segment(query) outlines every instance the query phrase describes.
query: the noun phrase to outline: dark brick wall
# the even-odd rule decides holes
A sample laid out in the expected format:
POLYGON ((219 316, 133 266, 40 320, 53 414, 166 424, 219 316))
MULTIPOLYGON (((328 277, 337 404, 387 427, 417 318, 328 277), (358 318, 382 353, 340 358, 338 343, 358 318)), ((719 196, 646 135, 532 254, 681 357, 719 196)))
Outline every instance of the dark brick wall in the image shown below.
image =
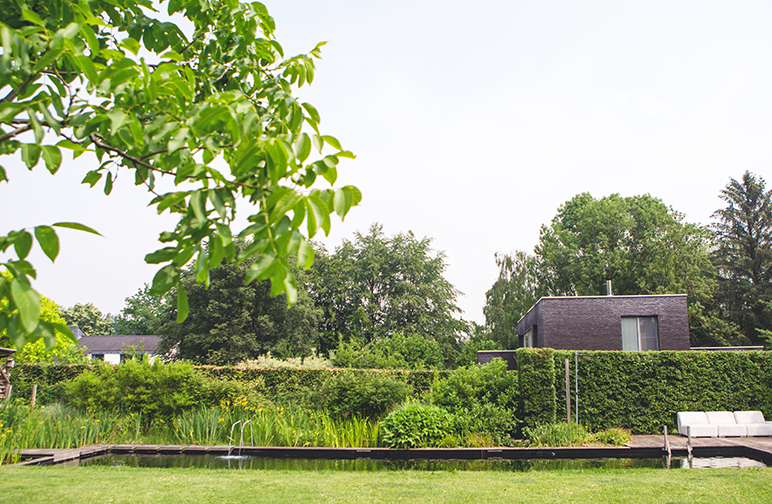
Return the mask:
POLYGON ((656 316, 658 320, 660 350, 690 350, 686 295, 662 295, 660 296, 609 296, 587 297, 544 297, 518 322, 518 333, 523 334, 533 325, 537 325, 537 337, 534 346, 570 350, 622 350, 621 327, 621 316, 656 316))
POLYGON ((509 370, 517 370, 516 355, 516 350, 494 350, 492 351, 477 351, 477 363, 482 364, 489 363, 494 358, 501 358, 506 362, 509 370))

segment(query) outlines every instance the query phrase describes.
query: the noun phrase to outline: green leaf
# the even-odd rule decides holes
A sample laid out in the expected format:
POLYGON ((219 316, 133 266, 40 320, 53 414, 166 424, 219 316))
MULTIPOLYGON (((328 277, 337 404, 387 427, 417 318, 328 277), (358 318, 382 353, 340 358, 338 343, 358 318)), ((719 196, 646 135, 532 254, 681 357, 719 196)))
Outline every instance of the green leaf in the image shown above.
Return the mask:
POLYGON ((226 224, 216 223, 217 230, 221 240, 224 247, 231 245, 233 241, 232 238, 232 234, 230 229, 226 224))
POLYGON ((37 326, 39 321, 41 308, 41 299, 39 294, 28 284, 22 282, 17 280, 11 282, 11 293, 12 301, 19 313, 21 325, 27 333, 33 332, 37 326))
POLYGON ((43 55, 35 64, 32 70, 34 74, 35 73, 39 72, 47 67, 64 53, 65 49, 64 47, 54 50, 50 50, 43 54, 43 55))
POLYGON ((323 141, 321 136, 317 134, 316 134, 312 136, 313 145, 321 154, 323 146, 323 141))
POLYGON ((188 317, 189 311, 188 299, 183 285, 179 285, 177 292, 177 323, 182 323, 188 317))
POLYGON ((277 263, 277 259, 275 255, 271 254, 265 254, 252 264, 249 269, 246 276, 245 283, 248 284, 256 280, 263 280, 269 278, 277 263))
POLYGON ((57 172, 61 165, 62 158, 61 153, 58 147, 50 145, 46 145, 42 147, 42 156, 46 164, 47 169, 53 174, 57 172))
POLYGON ((189 129, 184 127, 181 128, 175 133, 173 138, 169 140, 167 148, 170 152, 174 152, 180 148, 186 143, 189 129))
POLYGON ((88 80, 91 84, 95 86, 99 84, 99 74, 91 58, 84 56, 77 56, 76 59, 80 67, 88 80))
POLYGON ((179 266, 175 264, 170 264, 158 271, 154 277, 151 289, 147 292, 152 295, 162 295, 169 291, 179 280, 181 271, 179 266))
POLYGON ((5 181, 7 182, 8 180, 4 167, 0 166, 0 182, 5 181))
POLYGON ((100 49, 99 43, 92 28, 88 25, 84 24, 81 28, 81 32, 85 39, 88 45, 92 55, 95 55, 100 49))
POLYGON ((342 148, 338 140, 334 137, 326 135, 325 135, 321 137, 323 140, 337 150, 341 152, 342 148))
POLYGON ((35 235, 45 255, 53 262, 58 255, 59 249, 59 240, 53 228, 48 226, 35 226, 34 231, 35 235))
POLYGON ((145 256, 145 262, 149 264, 157 264, 173 260, 177 255, 177 248, 173 247, 166 247, 156 251, 145 256))
POLYGON ((25 20, 33 23, 39 26, 45 27, 44 23, 38 14, 31 10, 22 7, 21 18, 25 20))
POLYGON ((225 249, 219 236, 214 236, 210 238, 210 251, 209 262, 210 270, 220 265, 224 257, 225 253, 225 249))
POLYGON ((15 236, 13 240, 14 249, 19 259, 25 259, 27 256, 31 248, 33 242, 32 237, 27 231, 22 231, 15 236))
POLYGON ((89 171, 82 181, 81 184, 89 184, 93 188, 99 181, 102 177, 102 173, 93 170, 89 171))
POLYGON ((79 223, 71 222, 60 222, 51 225, 56 227, 72 229, 86 232, 100 236, 103 236, 99 232, 89 227, 79 223))
POLYGON ((206 201, 206 197, 202 191, 196 191, 191 194, 189 202, 194 214, 200 223, 204 223, 207 219, 206 211, 205 206, 206 201))
POLYGON ((306 111, 307 112, 314 123, 318 124, 322 121, 320 121, 320 116, 317 110, 309 103, 303 103, 302 106, 306 111))
POLYGON ((297 261, 300 266, 307 270, 312 266, 314 260, 314 256, 313 247, 309 244, 307 240, 303 239, 300 244, 298 252, 297 261))
POLYGON ((303 133, 297 137, 294 145, 294 149, 295 155, 298 161, 302 163, 307 159, 311 151, 311 142, 309 137, 307 133, 303 133))
POLYGON ((113 185, 113 177, 112 173, 108 172, 107 175, 105 183, 104 190, 105 195, 109 195, 111 193, 113 185))
POLYGON ((136 56, 140 48, 139 42, 135 39, 129 37, 125 39, 120 42, 120 46, 121 46, 127 49, 131 52, 136 56))
POLYGON ((33 169, 37 164, 39 160, 41 152, 41 146, 34 144, 21 144, 22 159, 29 170, 33 169))

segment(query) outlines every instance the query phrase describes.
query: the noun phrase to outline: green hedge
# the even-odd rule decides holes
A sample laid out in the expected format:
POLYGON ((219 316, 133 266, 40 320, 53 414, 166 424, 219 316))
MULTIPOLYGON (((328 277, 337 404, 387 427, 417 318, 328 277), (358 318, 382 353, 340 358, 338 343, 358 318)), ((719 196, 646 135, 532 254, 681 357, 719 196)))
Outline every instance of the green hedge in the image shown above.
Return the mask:
POLYGON ((37 404, 46 404, 59 402, 63 399, 65 392, 65 383, 81 374, 85 371, 91 369, 91 365, 77 364, 64 365, 60 364, 16 364, 11 371, 12 397, 30 401, 32 385, 37 383, 38 389, 36 398, 37 404))
POLYGON ((555 362, 552 349, 518 349, 516 353, 521 403, 520 413, 524 427, 532 427, 539 424, 555 422, 556 412, 555 367, 555 362))
MULTIPOLYGON (((629 429, 634 433, 660 433, 665 424, 672 433, 676 428, 676 412, 681 411, 718 411, 761 410, 767 418, 772 419, 772 352, 687 352, 679 351, 633 352, 598 351, 581 353, 591 355, 579 357, 578 367, 579 389, 579 421, 594 431, 617 427, 629 429)), ((574 351, 553 351, 554 365, 554 385, 560 418, 564 417, 565 391, 565 375, 564 360, 569 358, 572 418, 575 410, 574 351)))
MULTIPOLYGON (((234 366, 221 367, 211 366, 194 366, 194 370, 205 377, 249 383, 260 383, 260 387, 270 399, 279 399, 320 389, 330 376, 348 373, 365 375, 375 373, 390 376, 407 384, 414 394, 421 395, 430 391, 436 377, 440 379, 448 376, 449 371, 421 370, 377 370, 355 369, 304 369, 282 368, 258 368, 234 366)), ((11 372, 11 381, 13 385, 13 398, 30 399, 32 384, 38 384, 37 400, 40 405, 62 401, 65 393, 64 383, 93 368, 89 365, 19 364, 11 372)))

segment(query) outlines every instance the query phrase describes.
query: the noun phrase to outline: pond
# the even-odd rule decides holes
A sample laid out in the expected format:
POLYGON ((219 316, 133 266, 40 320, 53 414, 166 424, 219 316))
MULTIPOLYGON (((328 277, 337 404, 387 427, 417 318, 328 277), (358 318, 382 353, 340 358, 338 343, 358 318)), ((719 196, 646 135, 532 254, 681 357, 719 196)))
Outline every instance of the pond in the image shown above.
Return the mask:
POLYGON ((430 471, 503 471, 507 472, 548 471, 571 469, 670 468, 767 467, 764 463, 744 457, 673 457, 669 462, 664 458, 628 458, 535 460, 531 459, 505 460, 375 460, 369 459, 347 460, 255 457, 245 456, 187 455, 107 455, 79 461, 79 465, 102 465, 122 467, 233 469, 312 471, 330 470, 351 471, 384 471, 407 470, 430 471))

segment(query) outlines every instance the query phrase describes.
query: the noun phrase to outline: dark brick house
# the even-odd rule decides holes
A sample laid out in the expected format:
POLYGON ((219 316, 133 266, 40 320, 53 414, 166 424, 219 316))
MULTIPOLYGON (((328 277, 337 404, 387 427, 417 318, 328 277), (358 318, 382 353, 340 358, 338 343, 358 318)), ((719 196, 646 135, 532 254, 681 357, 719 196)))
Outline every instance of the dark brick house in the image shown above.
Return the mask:
POLYGON ((519 347, 544 347, 569 350, 690 350, 686 294, 668 295, 543 297, 518 321, 519 347))

